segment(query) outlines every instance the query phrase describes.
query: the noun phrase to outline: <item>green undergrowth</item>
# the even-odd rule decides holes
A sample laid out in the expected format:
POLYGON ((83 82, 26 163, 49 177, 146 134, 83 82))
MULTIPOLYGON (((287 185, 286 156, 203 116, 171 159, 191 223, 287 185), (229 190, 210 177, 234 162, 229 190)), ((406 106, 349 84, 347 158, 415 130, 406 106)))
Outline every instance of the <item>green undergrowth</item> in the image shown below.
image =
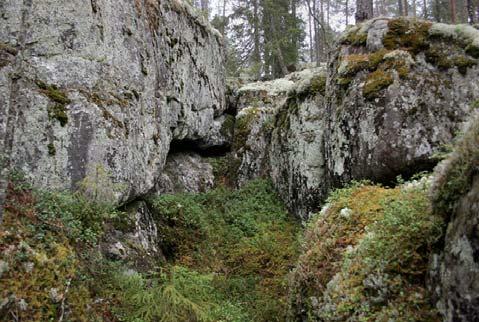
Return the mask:
POLYGON ((0 321, 56 321, 68 315, 70 321, 93 321, 96 314, 94 310, 93 276, 88 269, 92 253, 103 233, 102 222, 118 216, 118 212, 110 206, 91 202, 80 195, 60 192, 44 192, 35 190, 16 176, 9 185, 3 224, 0 233, 0 283, 2 287, 0 291, 0 321))
POLYGON ((209 305, 213 308, 202 310, 214 314, 203 320, 224 321, 283 321, 285 316, 285 306, 287 289, 286 276, 296 257, 296 234, 299 226, 287 213, 274 192, 269 181, 256 181, 235 192, 221 187, 204 194, 185 194, 165 196, 151 200, 152 207, 158 219, 163 251, 175 266, 199 273, 211 291, 208 304, 203 304, 203 309, 209 305))
POLYGON ((0 231, 0 321, 202 321, 284 321, 287 287, 286 275, 296 259, 298 224, 289 217, 269 183, 265 181, 256 181, 239 190, 229 190, 223 187, 201 194, 166 195, 148 201, 159 229, 160 246, 167 260, 158 261, 159 266, 151 266, 143 270, 137 270, 126 261, 107 259, 100 250, 109 226, 124 219, 126 214, 108 205, 95 202, 78 193, 40 191, 33 189, 21 179, 13 178, 9 186, 4 222, 0 231))
POLYGON ((326 321, 439 321, 439 316, 428 300, 425 281, 430 252, 434 244, 441 236, 443 223, 440 217, 432 215, 426 184, 418 183, 410 187, 400 186, 394 189, 377 186, 367 183, 356 183, 349 187, 334 192, 328 201, 328 206, 311 220, 305 234, 302 253, 298 263, 290 278, 291 288, 289 300, 291 320, 326 321))

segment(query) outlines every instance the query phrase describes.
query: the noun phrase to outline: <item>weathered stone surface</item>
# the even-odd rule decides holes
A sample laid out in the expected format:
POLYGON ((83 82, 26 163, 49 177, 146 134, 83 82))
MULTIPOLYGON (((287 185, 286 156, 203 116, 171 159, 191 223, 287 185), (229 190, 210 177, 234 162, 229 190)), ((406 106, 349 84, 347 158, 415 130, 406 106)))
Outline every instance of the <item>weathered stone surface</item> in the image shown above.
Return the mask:
POLYGON ((147 270, 160 261, 165 259, 159 247, 161 242, 156 223, 145 201, 140 201, 130 204, 127 208, 122 218, 115 220, 118 222, 107 229, 104 239, 101 244, 102 252, 109 258, 115 260, 123 260, 128 261, 137 269, 143 269, 147 270))
POLYGON ((187 6, 176 0, 160 1, 79 1, 42 0, 38 1, 2 1, 0 5, 0 126, 2 150, 11 156, 11 165, 24 171, 37 186, 53 188, 74 188, 99 165, 104 167, 115 187, 115 200, 121 202, 132 199, 151 190, 165 162, 172 139, 201 141, 208 147, 223 143, 218 133, 225 108, 222 41, 220 36, 187 6))
POLYGON ((439 309, 443 316, 445 321, 479 321, 479 173, 479 117, 476 117, 451 157, 437 168, 435 181, 432 191, 432 200, 436 214, 444 216, 448 221, 444 242, 439 253, 434 255, 430 268, 430 288, 439 309))
MULTIPOLYGON (((479 60, 474 50, 479 38, 479 31, 469 26, 462 25, 454 27, 417 20, 378 18, 351 28, 341 38, 326 69, 326 84, 318 87, 314 95, 301 95, 301 90, 293 90, 304 78, 295 79, 289 76, 285 79, 243 86, 239 91, 239 111, 246 106, 257 115, 270 114, 269 118, 256 118, 241 145, 234 147, 235 154, 242 154, 239 179, 255 177, 260 173, 269 172, 282 196, 292 211, 303 218, 318 209, 330 190, 354 180, 366 179, 389 184, 399 175, 406 177, 424 170, 432 170, 436 162, 432 156, 452 140, 470 114, 474 103, 479 99, 479 60), (274 119, 272 130, 267 124, 274 119)), ((315 84, 309 79, 309 89, 319 84, 315 84)), ((243 116, 240 111, 237 125, 243 116)))
POLYGON ((156 191, 161 194, 168 194, 188 192, 195 193, 205 192, 213 188, 215 178, 213 172, 213 168, 207 160, 194 152, 177 152, 169 155, 161 176, 158 181, 156 191))

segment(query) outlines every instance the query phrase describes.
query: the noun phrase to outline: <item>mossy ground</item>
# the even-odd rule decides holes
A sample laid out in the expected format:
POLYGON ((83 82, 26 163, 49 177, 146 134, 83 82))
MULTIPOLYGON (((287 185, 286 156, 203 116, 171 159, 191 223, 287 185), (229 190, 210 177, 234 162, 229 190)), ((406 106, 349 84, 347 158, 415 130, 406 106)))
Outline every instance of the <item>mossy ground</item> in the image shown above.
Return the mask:
POLYGON ((186 194, 166 196, 149 200, 163 240, 160 246, 169 259, 159 267, 140 273, 129 271, 127 262, 107 260, 97 249, 104 232, 105 224, 118 222, 124 215, 108 206, 92 203, 80 195, 60 192, 48 193, 34 190, 22 182, 10 183, 4 223, 0 232, 1 270, 0 280, 2 287, 0 291, 1 308, 0 321, 58 321, 62 315, 64 320, 79 321, 284 321, 287 289, 286 275, 296 258, 296 235, 299 226, 287 213, 268 182, 262 181, 251 183, 243 189, 235 191, 219 188, 208 193, 196 195, 186 194))
POLYGON ((437 321, 439 317, 433 307, 429 304, 425 284, 425 279, 431 246, 440 238, 442 231, 442 219, 431 214, 426 187, 421 185, 408 189, 400 187, 392 189, 366 184, 355 184, 348 188, 336 191, 330 198, 328 208, 312 219, 306 231, 302 254, 296 269, 291 276, 290 319, 298 319, 302 316, 312 321, 379 321, 391 319, 398 321, 437 321))

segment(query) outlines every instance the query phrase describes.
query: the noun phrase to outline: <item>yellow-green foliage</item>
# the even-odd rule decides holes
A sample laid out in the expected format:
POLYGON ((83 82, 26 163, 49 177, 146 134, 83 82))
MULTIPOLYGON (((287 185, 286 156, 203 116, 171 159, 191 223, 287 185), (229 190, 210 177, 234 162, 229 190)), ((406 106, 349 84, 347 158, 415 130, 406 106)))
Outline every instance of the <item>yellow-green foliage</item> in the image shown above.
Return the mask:
POLYGON ((430 251, 433 245, 442 234, 442 220, 431 214, 425 186, 392 189, 366 184, 354 184, 352 187, 336 191, 329 200, 329 206, 320 214, 313 218, 306 231, 302 254, 296 268, 291 275, 290 318, 294 320, 305 317, 312 321, 381 321, 391 319, 398 321, 437 321, 438 317, 436 311, 429 304, 424 284, 430 251))
POLYGON ((479 118, 475 117, 471 122, 466 132, 460 137, 459 141, 455 147, 454 151, 439 169, 435 177, 435 181, 432 190, 432 201, 435 213, 446 217, 450 216, 459 198, 465 194, 470 188, 472 184, 473 175, 479 166, 479 118))
POLYGON ((387 87, 393 83, 393 78, 391 72, 382 70, 378 70, 369 74, 367 77, 366 82, 363 88, 363 93, 364 97, 368 99, 372 99, 377 97, 379 91, 387 87))

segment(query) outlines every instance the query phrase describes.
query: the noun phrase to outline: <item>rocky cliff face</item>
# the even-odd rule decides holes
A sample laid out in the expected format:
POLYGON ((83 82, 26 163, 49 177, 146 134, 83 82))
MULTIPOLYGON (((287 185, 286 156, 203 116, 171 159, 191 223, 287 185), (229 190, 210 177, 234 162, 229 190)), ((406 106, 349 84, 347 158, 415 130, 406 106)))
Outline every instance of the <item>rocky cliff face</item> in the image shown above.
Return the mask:
POLYGON ((478 262, 479 254, 479 133, 479 117, 476 117, 471 123, 452 155, 438 167, 432 192, 433 207, 436 214, 444 217, 448 224, 443 244, 439 248, 439 252, 432 258, 430 273, 430 289, 443 316, 445 321, 475 321, 479 319, 479 266, 478 262))
POLYGON ((297 73, 271 83, 248 84, 239 90, 239 114, 236 129, 245 144, 236 146, 235 153, 241 156, 240 179, 245 176, 245 170, 252 176, 267 172, 272 178, 278 190, 293 212, 303 218, 307 218, 310 212, 317 209, 332 188, 339 187, 353 180, 367 179, 383 183, 390 183, 399 175, 408 176, 424 170, 432 170, 435 161, 432 156, 450 142, 472 111, 474 102, 479 99, 479 86, 477 82, 479 56, 478 51, 479 31, 469 26, 454 26, 404 19, 377 18, 352 28, 343 35, 326 69, 315 72, 315 76, 297 73), (268 114, 267 118, 251 117, 268 114), (257 151, 257 153, 240 153, 243 151, 257 151), (443 56, 446 51, 451 56, 443 56))
POLYGON ((105 187, 99 187, 105 197, 122 202, 146 193, 153 188, 165 162, 171 140, 188 140, 204 148, 225 144, 224 138, 219 131, 225 118, 222 114, 225 110, 222 37, 180 1, 125 0, 59 1, 44 0, 38 1, 1 1, 0 6, 0 128, 2 135, 2 151, 10 156, 11 166, 23 171, 39 186, 53 188, 75 188, 86 181, 89 185, 103 182, 105 187), (104 174, 104 180, 98 180, 99 174, 104 174))

